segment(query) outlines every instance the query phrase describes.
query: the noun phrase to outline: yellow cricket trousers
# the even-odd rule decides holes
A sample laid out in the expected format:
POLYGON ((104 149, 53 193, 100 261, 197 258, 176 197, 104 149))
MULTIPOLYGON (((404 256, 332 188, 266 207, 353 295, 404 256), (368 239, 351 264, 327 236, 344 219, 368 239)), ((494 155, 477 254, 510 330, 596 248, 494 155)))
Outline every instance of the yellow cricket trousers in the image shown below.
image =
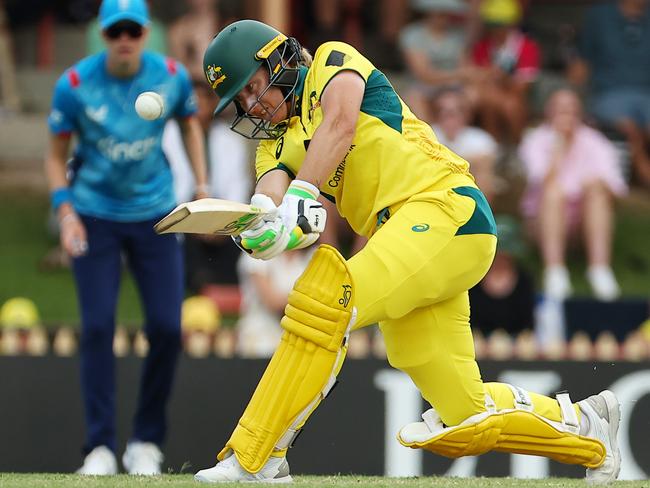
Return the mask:
MULTIPOLYGON (((461 187, 454 189, 428 192, 412 197, 375 233, 364 248, 348 262, 356 286, 355 301, 358 313, 355 329, 378 322, 383 334, 390 364, 408 374, 425 398, 436 410, 446 425, 456 425, 472 415, 485 411, 485 393, 489 392, 498 409, 513 408, 513 394, 507 385, 495 383, 484 384, 475 358, 470 322, 470 310, 467 290, 479 282, 491 266, 496 247, 496 227, 489 207, 482 194, 475 187, 461 187)), ((560 405, 554 399, 530 393, 535 412, 551 420, 561 421, 560 405)))

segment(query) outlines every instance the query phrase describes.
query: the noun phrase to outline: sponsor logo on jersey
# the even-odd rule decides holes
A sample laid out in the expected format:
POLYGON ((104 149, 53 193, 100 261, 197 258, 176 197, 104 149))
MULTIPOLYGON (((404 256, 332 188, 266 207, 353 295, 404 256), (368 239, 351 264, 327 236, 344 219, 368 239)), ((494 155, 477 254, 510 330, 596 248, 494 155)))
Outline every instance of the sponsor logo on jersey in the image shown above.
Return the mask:
POLYGON ((429 224, 423 223, 421 224, 417 224, 412 227, 411 230, 415 232, 425 232, 429 230, 430 228, 429 224))
POLYGON ((354 143, 349 148, 344 158, 339 164, 336 169, 333 176, 329 179, 328 184, 329 187, 334 188, 338 187, 341 182, 343 178, 347 158, 352 151, 355 147, 354 143))
POLYGON ((64 118, 63 114, 60 110, 56 109, 52 109, 52 110, 49 115, 50 122, 53 124, 59 124, 63 122, 64 118))
POLYGON ((90 106, 86 107, 85 111, 88 118, 98 123, 101 123, 105 121, 108 114, 108 105, 102 105, 97 108, 90 107, 90 106))
POLYGON ((213 89, 214 89, 227 78, 225 74, 223 74, 221 70, 222 68, 213 64, 208 66, 205 73, 208 81, 213 89))
POLYGON ((315 110, 319 108, 321 106, 321 102, 319 100, 317 96, 317 92, 316 91, 312 91, 309 97, 310 108, 308 112, 308 117, 310 122, 311 121, 313 117, 315 110))
POLYGON ((275 156, 278 160, 280 159, 284 144, 284 136, 281 136, 278 140, 276 146, 275 156))
POLYGON ((98 148, 102 155, 113 162, 122 162, 127 161, 142 160, 147 157, 151 149, 156 145, 157 140, 156 136, 130 142, 116 140, 114 137, 110 136, 98 140, 98 148))

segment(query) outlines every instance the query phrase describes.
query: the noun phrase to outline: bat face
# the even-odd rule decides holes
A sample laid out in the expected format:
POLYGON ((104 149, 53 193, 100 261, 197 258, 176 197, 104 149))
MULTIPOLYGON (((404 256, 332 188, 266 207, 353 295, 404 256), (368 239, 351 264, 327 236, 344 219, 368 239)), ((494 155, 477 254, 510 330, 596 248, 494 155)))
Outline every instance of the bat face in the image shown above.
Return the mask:
POLYGON ((262 217, 260 213, 247 213, 236 219, 223 225, 223 227, 213 231, 213 234, 236 236, 251 228, 260 221, 262 217))
POLYGON ((157 233, 189 233, 227 235, 236 236, 256 225, 265 215, 259 208, 246 204, 217 199, 203 199, 181 204, 153 227, 157 233))

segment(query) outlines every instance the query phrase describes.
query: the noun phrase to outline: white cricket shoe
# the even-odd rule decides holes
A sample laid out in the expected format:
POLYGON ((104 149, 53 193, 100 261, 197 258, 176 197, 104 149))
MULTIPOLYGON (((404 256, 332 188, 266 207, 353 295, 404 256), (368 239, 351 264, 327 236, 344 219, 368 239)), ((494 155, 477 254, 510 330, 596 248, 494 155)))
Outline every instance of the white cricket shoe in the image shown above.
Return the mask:
POLYGON ((124 467, 129 474, 136 475, 152 476, 161 474, 161 467, 164 457, 162 453, 156 444, 149 442, 131 441, 127 443, 127 447, 123 455, 122 460, 124 467))
POLYGON ((102 445, 94 448, 84 459, 83 465, 77 470, 77 474, 98 476, 113 475, 117 474, 117 462, 114 453, 106 446, 102 445))
POLYGON ((289 466, 285 457, 271 457, 259 472, 254 474, 246 471, 239 463, 235 455, 231 453, 230 456, 219 462, 212 468, 202 470, 196 473, 194 477, 196 481, 207 483, 232 482, 251 482, 274 483, 288 483, 292 482, 292 478, 289 473, 289 466))
POLYGON ((581 412, 587 417, 588 425, 585 433, 581 432, 582 436, 598 439, 603 443, 606 449, 606 456, 604 461, 598 468, 586 470, 586 482, 593 484, 607 484, 617 479, 621 465, 621 457, 617 442, 617 436, 620 418, 620 405, 614 393, 606 389, 597 395, 593 395, 584 400, 578 402, 581 412))
POLYGON ((566 267, 561 265, 548 266, 544 271, 543 279, 544 285, 544 292, 547 297, 557 300, 563 300, 572 295, 572 288, 569 273, 566 267))
POLYGON ((585 273, 596 298, 603 301, 612 301, 618 298, 621 293, 619 285, 610 266, 603 265, 589 267, 585 273))

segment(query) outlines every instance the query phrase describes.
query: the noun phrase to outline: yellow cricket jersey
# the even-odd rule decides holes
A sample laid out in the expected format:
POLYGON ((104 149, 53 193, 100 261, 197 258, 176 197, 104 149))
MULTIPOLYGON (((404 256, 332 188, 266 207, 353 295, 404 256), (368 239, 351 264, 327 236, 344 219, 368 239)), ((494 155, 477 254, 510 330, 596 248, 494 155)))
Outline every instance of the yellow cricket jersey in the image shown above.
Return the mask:
POLYGON ((297 174, 303 162, 310 140, 323 118, 320 99, 329 81, 339 72, 349 70, 356 72, 365 80, 366 86, 355 136, 347 154, 327 180, 321 184, 320 190, 327 197, 335 202, 341 215, 346 218, 354 231, 368 237, 373 234, 382 218, 395 211, 409 198, 424 191, 475 185, 467 162, 438 142, 430 126, 416 117, 399 97, 383 73, 374 67, 372 63, 351 46, 341 42, 328 42, 318 47, 309 70, 303 69, 297 92, 300 97, 298 114, 292 118, 285 134, 278 139, 260 141, 256 156, 256 171, 258 179, 271 170, 279 168, 285 170, 292 178, 297 174))

